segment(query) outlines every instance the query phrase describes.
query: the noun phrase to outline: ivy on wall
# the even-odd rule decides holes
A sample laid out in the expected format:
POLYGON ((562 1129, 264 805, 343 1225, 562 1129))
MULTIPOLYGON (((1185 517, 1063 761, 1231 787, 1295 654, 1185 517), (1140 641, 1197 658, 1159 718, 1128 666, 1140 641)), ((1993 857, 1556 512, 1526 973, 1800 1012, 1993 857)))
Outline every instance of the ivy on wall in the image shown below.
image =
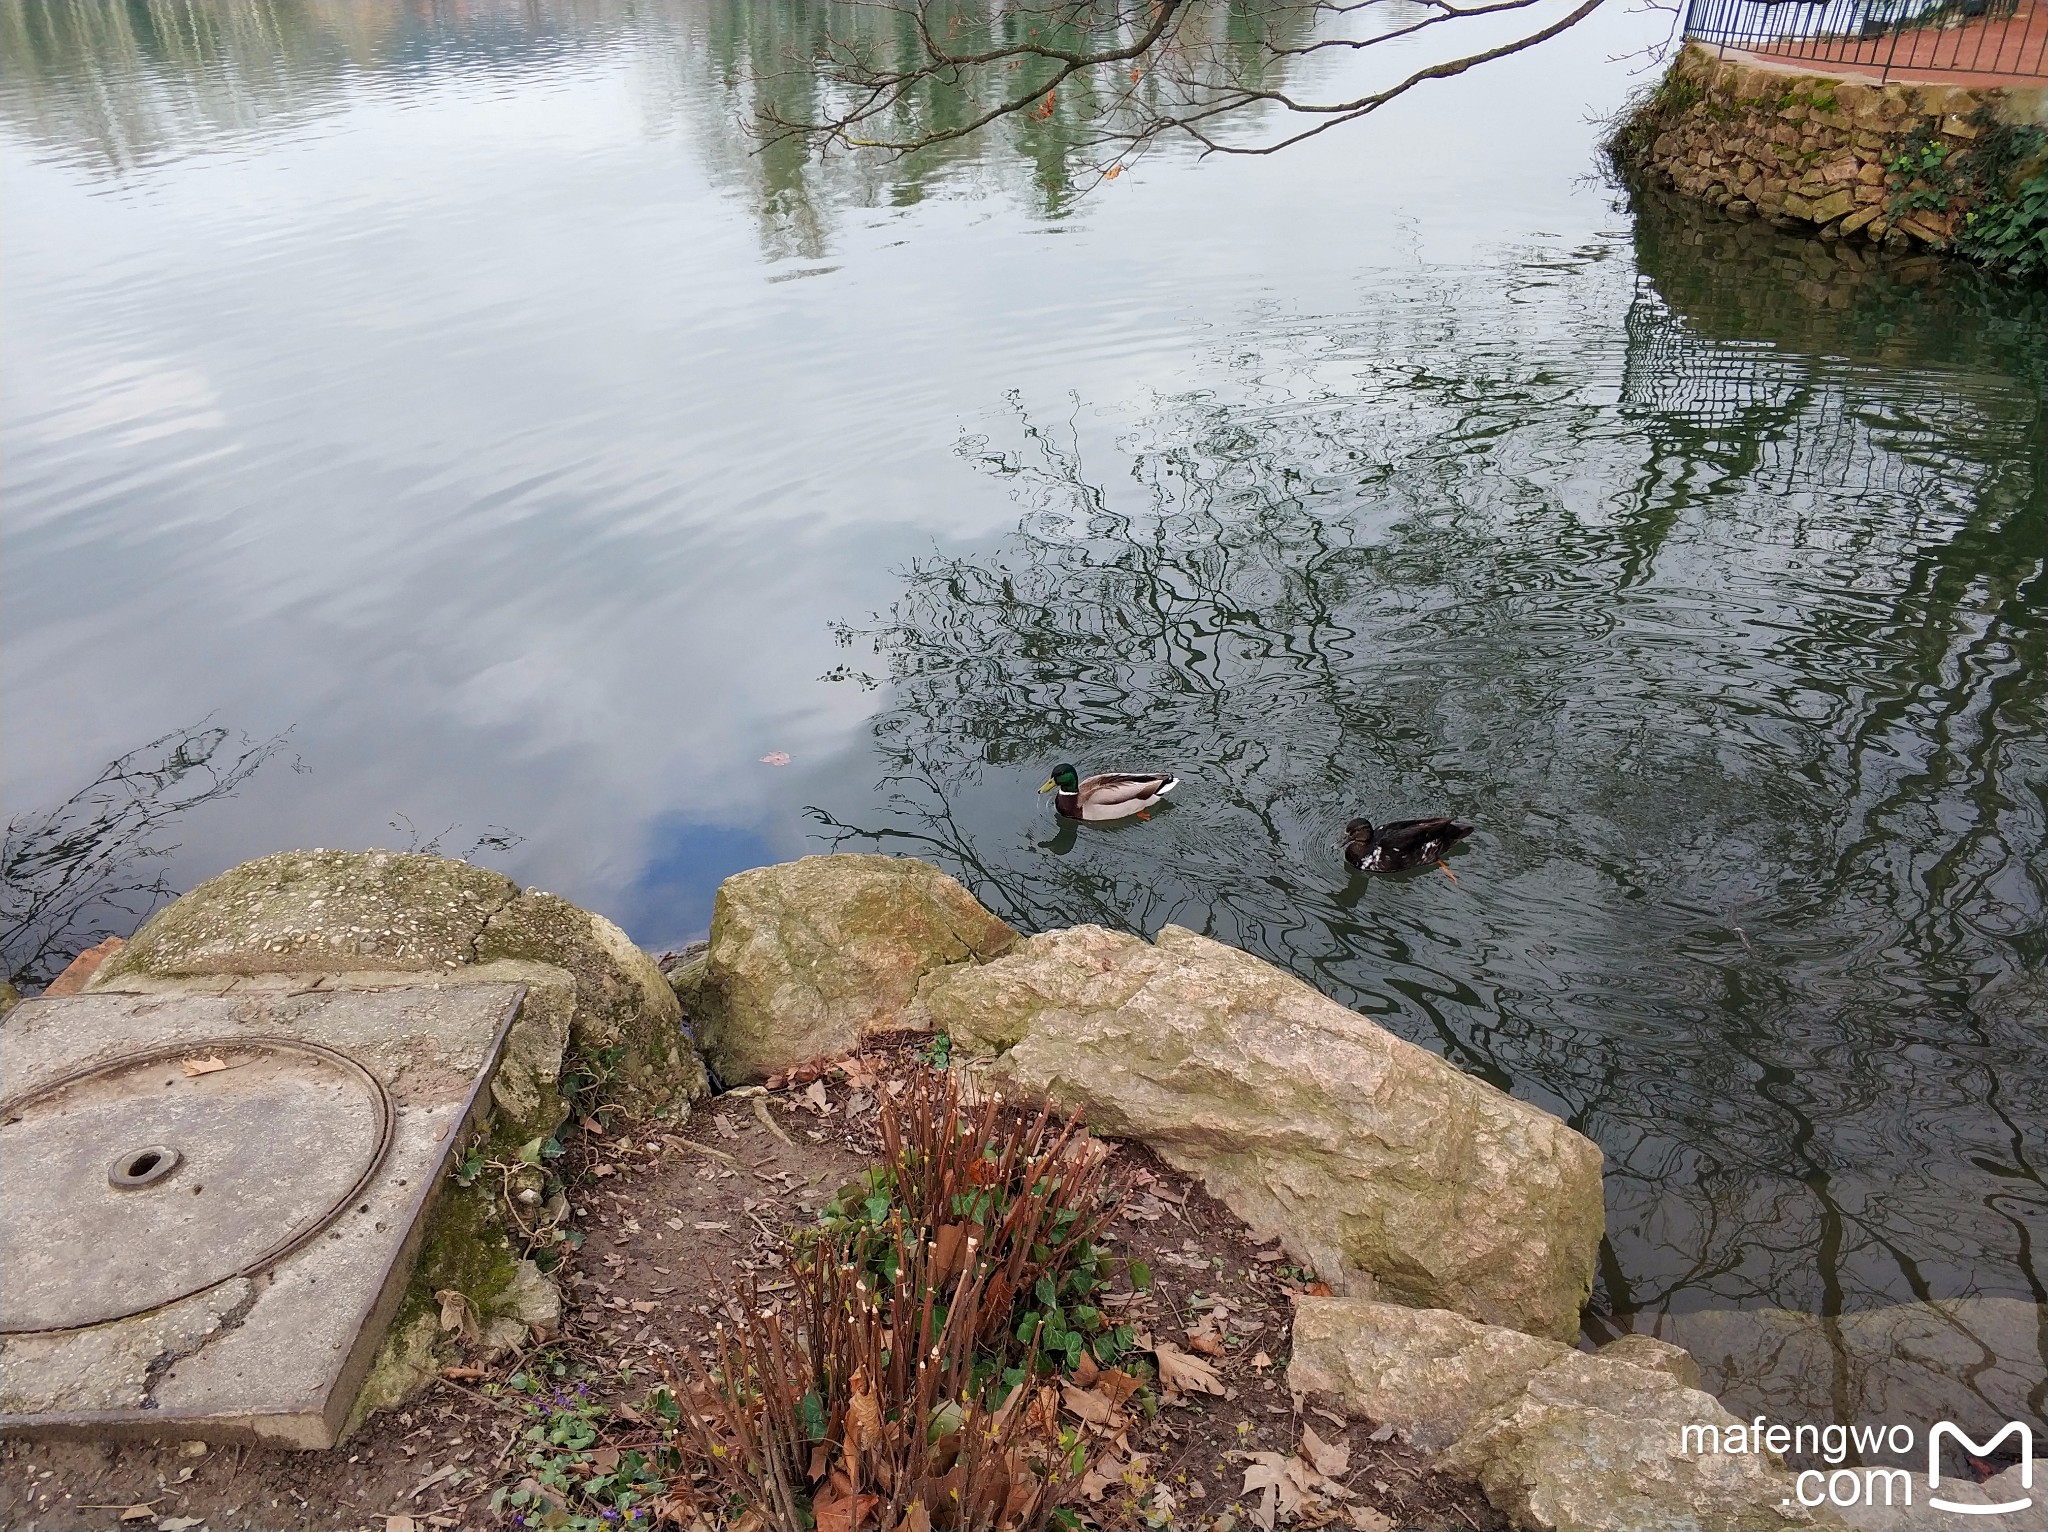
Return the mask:
POLYGON ((1967 148, 1951 151, 1922 123, 1905 135, 1890 165, 1892 192, 1887 215, 1895 219, 1915 208, 1961 211, 1948 246, 1958 254, 2016 276, 2048 280, 2048 132, 2037 126, 2001 122, 1982 106, 1968 119, 1977 132, 1967 148))

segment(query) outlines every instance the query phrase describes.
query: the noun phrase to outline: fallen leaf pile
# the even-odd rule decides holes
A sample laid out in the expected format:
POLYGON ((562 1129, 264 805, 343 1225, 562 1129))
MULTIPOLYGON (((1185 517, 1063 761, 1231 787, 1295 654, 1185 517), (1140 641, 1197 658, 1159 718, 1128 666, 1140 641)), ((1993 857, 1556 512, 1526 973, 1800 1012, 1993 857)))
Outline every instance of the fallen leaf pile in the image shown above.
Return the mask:
POLYGON ((1392 1532, 1393 1521, 1371 1508, 1341 1504, 1357 1497, 1340 1480, 1349 1470, 1349 1447, 1324 1442, 1311 1427, 1304 1426, 1300 1445, 1294 1455, 1266 1452, 1234 1454, 1247 1465, 1242 1490, 1247 1496, 1257 1493, 1259 1497, 1250 1514, 1263 1532, 1270 1532, 1279 1522, 1314 1528, 1339 1523, 1362 1532, 1392 1532))
POLYGON ((1167 1403, 1176 1403, 1189 1392, 1221 1396, 1225 1394, 1225 1387, 1213 1364, 1164 1341, 1156 1341, 1152 1347, 1157 1365, 1162 1394, 1167 1403))

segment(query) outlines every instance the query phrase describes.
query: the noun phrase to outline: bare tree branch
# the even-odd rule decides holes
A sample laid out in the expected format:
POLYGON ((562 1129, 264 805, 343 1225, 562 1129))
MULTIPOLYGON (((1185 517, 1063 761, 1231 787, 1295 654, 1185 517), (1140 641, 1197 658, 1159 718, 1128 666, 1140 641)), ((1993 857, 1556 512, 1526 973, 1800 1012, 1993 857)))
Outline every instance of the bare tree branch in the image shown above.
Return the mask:
POLYGON ((764 91, 756 107, 757 128, 769 143, 794 141, 814 149, 859 148, 898 156, 971 137, 1006 118, 1061 118, 1107 154, 1103 173, 1114 175, 1150 142, 1179 138, 1207 153, 1267 155, 1368 115, 1425 83, 1449 79, 1540 45, 1585 20, 1607 0, 1585 0, 1557 15, 1562 0, 1289 0, 1255 5, 1236 0, 850 0, 793 72, 807 77, 801 92, 764 91), (1386 45, 1405 45, 1455 35, 1454 51, 1367 91, 1331 79, 1288 80, 1288 74, 1331 76, 1334 65, 1386 45), (1508 36, 1501 28, 1518 17, 1527 18, 1508 36))

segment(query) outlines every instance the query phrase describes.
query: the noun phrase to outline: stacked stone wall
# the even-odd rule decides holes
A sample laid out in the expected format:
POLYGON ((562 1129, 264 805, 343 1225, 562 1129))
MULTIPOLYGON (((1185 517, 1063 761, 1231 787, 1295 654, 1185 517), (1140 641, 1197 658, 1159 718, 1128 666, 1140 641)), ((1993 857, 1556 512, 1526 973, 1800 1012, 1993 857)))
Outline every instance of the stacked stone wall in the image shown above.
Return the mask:
POLYGON ((2048 117, 2048 89, 1874 81, 1801 72, 1744 58, 1724 58, 1697 43, 1688 45, 1657 90, 1621 127, 1611 145, 1621 165, 1736 216, 1758 216, 1834 239, 1851 238, 1948 248, 1973 212, 1968 178, 1952 174, 1985 136, 2008 124, 2033 127, 2048 117))

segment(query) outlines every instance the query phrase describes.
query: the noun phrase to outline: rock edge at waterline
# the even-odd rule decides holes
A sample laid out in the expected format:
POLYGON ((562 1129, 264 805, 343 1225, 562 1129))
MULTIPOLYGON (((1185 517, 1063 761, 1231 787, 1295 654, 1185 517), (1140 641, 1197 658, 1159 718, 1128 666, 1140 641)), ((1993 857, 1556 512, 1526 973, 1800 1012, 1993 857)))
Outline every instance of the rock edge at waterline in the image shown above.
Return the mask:
POLYGON ((949 1032, 957 1045, 996 1053, 988 1073, 1005 1086, 1081 1110, 1098 1131, 1138 1139, 1190 1174, 1262 1234, 1273 1235, 1339 1290, 1443 1309, 1561 1341, 1576 1336, 1604 1223, 1600 1150, 1557 1118, 1468 1075, 1254 956, 1172 925, 1154 943, 1084 925, 1031 937, 994 962, 939 971, 922 985, 908 1018, 949 1032))

